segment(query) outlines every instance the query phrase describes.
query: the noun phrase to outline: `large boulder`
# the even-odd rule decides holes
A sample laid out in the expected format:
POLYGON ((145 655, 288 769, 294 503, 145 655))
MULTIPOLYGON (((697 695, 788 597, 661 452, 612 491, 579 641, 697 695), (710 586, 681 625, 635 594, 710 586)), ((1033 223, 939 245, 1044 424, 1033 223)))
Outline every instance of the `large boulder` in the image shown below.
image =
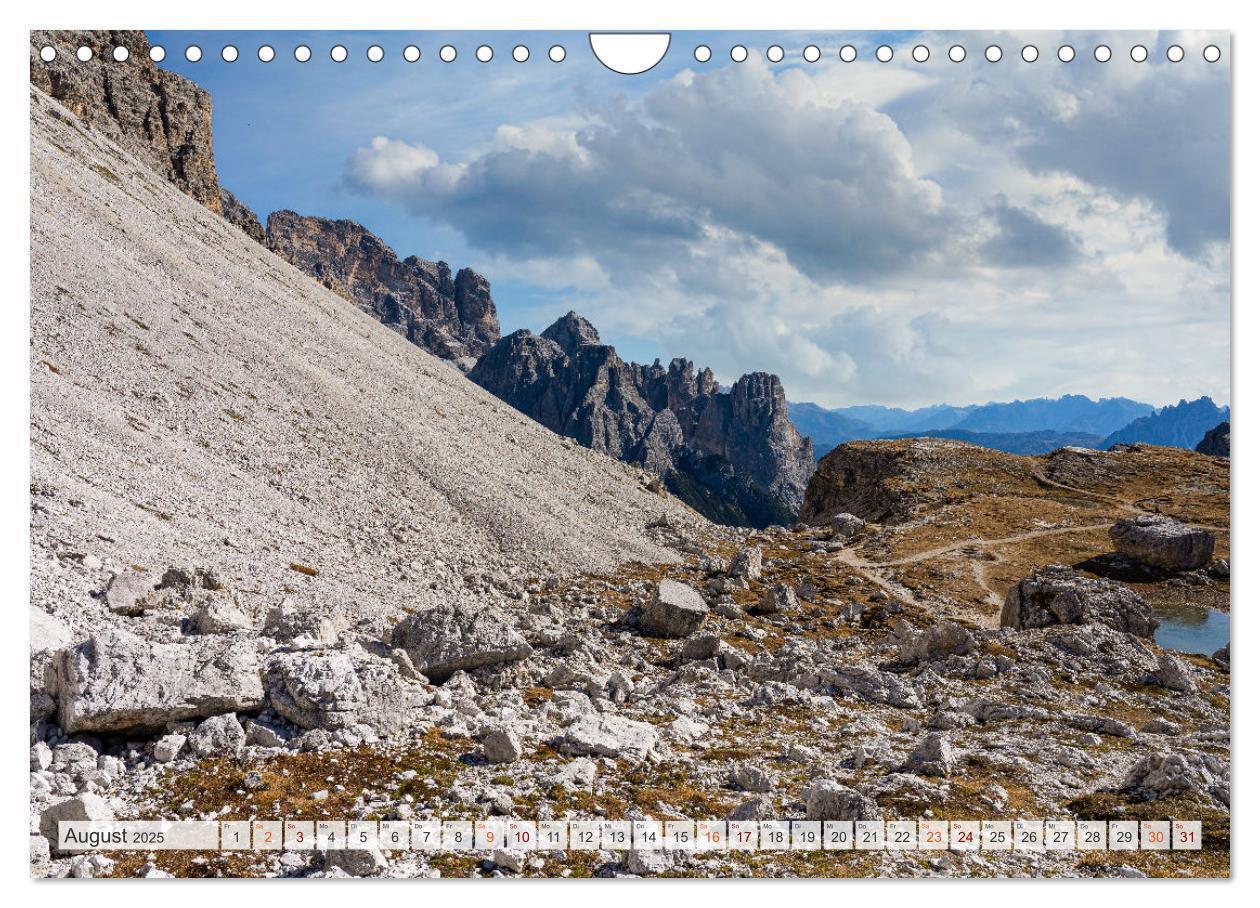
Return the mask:
POLYGON ((1186 571, 1198 569, 1208 564, 1214 551, 1215 536, 1209 531, 1189 526, 1165 515, 1150 514, 1119 521, 1108 532, 1117 552, 1142 563, 1170 571, 1186 571))
POLYGON ((430 608, 410 615, 394 627, 393 644, 406 652, 417 670, 433 681, 440 683, 458 671, 470 671, 492 665, 518 660, 531 653, 531 647, 519 633, 488 609, 447 605, 430 608))
POLYGON ((54 660, 54 685, 59 707, 59 723, 66 732, 115 732, 161 728, 169 723, 231 712, 255 710, 263 703, 263 690, 255 644, 247 639, 220 637, 190 637, 175 643, 151 642, 122 632, 106 631, 58 653, 54 660))
POLYGON ((1158 625, 1150 605, 1135 592, 1122 584, 1103 579, 1091 579, 1064 565, 1052 564, 1037 570, 1008 591, 1001 616, 1001 626, 1021 630, 1064 624, 1096 623, 1143 637, 1152 637, 1158 625))
POLYGON ((689 636, 698 630, 708 612, 708 607, 700 593, 688 585, 672 580, 661 580, 653 598, 644 608, 639 619, 639 625, 648 634, 659 637, 680 638, 689 636))
POLYGON ((945 658, 951 655, 968 655, 976 652, 978 648, 977 641, 970 631, 954 621, 944 620, 931 625, 920 633, 904 621, 898 624, 897 631, 899 661, 907 663, 929 662, 945 658))
POLYGON ((267 663, 265 683, 267 701, 274 712, 303 729, 339 730, 367 724, 379 735, 392 735, 407 726, 412 711, 430 702, 431 698, 424 685, 402 677, 396 664, 391 660, 371 655, 357 646, 347 650, 299 651, 275 654, 267 663))
POLYGON ((559 748, 563 753, 627 759, 638 762, 655 750, 659 740, 658 733, 652 725, 610 714, 588 714, 580 717, 567 727, 559 748))
POLYGON ((763 566, 763 552, 760 546, 752 545, 739 550, 732 559, 728 568, 728 576, 747 580, 755 580, 761 577, 763 566))

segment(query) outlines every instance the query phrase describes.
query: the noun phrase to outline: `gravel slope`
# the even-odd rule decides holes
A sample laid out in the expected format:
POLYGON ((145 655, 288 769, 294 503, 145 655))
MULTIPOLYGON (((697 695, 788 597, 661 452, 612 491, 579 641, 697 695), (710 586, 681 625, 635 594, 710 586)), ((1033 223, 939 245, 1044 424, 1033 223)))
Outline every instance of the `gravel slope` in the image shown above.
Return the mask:
POLYGON ((693 512, 644 488, 645 474, 580 447, 540 427, 288 265, 161 179, 112 143, 86 131, 63 107, 33 89, 31 156, 32 602, 82 629, 105 613, 93 596, 113 571, 134 564, 160 573, 169 565, 212 567, 255 615, 287 597, 313 613, 380 620, 402 608, 490 594, 500 577, 608 570, 625 561, 670 562, 677 557, 656 525, 665 520, 685 535, 709 530, 693 512))

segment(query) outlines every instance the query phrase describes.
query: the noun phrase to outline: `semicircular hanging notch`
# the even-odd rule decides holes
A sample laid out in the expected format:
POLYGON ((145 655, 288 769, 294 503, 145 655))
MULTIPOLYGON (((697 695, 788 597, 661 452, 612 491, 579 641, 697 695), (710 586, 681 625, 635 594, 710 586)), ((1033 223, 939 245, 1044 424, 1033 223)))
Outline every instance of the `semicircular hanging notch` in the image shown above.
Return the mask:
POLYGON ((606 68, 623 75, 637 75, 648 71, 658 64, 669 50, 671 33, 623 32, 593 32, 588 34, 591 49, 596 57, 606 68))

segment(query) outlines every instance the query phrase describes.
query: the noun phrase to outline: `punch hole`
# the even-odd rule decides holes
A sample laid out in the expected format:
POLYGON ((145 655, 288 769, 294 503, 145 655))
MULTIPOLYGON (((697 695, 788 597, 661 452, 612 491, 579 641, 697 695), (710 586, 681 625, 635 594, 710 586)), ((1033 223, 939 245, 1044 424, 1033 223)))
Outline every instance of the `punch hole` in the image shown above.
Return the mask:
POLYGON ((406 62, 414 63, 421 59, 421 51, 416 45, 408 45, 403 50, 403 57, 406 62))
POLYGON ((561 45, 554 45, 549 48, 548 55, 549 58, 552 62, 557 63, 563 62, 566 58, 567 54, 566 49, 561 45))
POLYGON ((374 63, 381 62, 384 57, 384 51, 382 47, 378 45, 371 45, 366 52, 366 56, 369 61, 374 63))
POLYGON ((878 61, 884 63, 890 62, 893 58, 894 54, 892 47, 888 45, 881 45, 877 48, 875 56, 878 61))
POLYGON ((41 47, 40 54, 40 59, 47 63, 52 62, 56 59, 57 54, 55 49, 51 46, 46 46, 41 47))
POLYGON ((1097 62, 1106 63, 1111 59, 1112 54, 1110 48, 1106 45, 1100 45, 1095 48, 1094 57, 1097 62))
POLYGON ((1204 60, 1210 63, 1215 63, 1219 61, 1221 57, 1221 50, 1215 45, 1208 45, 1203 52, 1204 60))
POLYGON ((928 47, 920 44, 915 46, 912 50, 912 58, 915 62, 922 63, 927 62, 930 57, 930 51, 928 47))
POLYGON ((225 45, 221 51, 221 59, 225 62, 231 63, 236 61, 239 57, 239 53, 236 47, 232 45, 225 45))
POLYGON ((1025 63, 1032 63, 1037 61, 1039 57, 1039 49, 1034 45, 1025 45, 1021 51, 1021 57, 1025 63))
POLYGON ((776 45, 772 45, 767 50, 766 55, 769 62, 774 63, 779 63, 784 59, 785 53, 783 47, 776 45))
POLYGON ((160 45, 155 45, 150 48, 149 53, 150 58, 152 61, 160 63, 166 58, 166 51, 164 47, 160 45))
POLYGON ((948 56, 951 61, 957 63, 963 62, 966 58, 966 49, 961 45, 954 45, 949 48, 948 56))
POLYGON ((272 62, 275 57, 275 49, 269 45, 263 45, 258 48, 257 55, 260 62, 267 63, 272 62))
POLYGON ((330 56, 333 61, 338 63, 345 62, 348 57, 348 52, 347 48, 341 45, 336 45, 330 49, 330 56))
POLYGON ((294 49, 294 57, 297 62, 302 63, 308 62, 312 56, 312 52, 311 48, 305 45, 300 45, 294 49))
POLYGON ((848 45, 846 44, 840 48, 839 55, 842 62, 850 63, 857 59, 857 49, 852 45, 848 45))
POLYGON ((117 62, 124 62, 129 59, 129 52, 127 48, 119 46, 120 47, 115 47, 112 53, 113 59, 117 62))
POLYGON ((442 62, 449 63, 457 59, 457 51, 455 47, 449 44, 447 45, 443 45, 439 50, 439 58, 442 62))
POLYGON ((735 45, 730 52, 730 56, 733 62, 741 63, 747 60, 748 56, 748 52, 747 48, 741 45, 735 45))
POLYGON ((1070 45, 1063 45, 1058 48, 1057 55, 1059 60, 1064 63, 1068 63, 1074 60, 1076 53, 1074 48, 1070 45))
POLYGON ((188 45, 185 50, 185 57, 188 62, 198 62, 202 57, 202 51, 200 47, 196 45, 188 45))
POLYGON ((1184 59, 1184 49, 1180 46, 1175 44, 1168 47, 1166 53, 1166 57, 1169 62, 1178 63, 1184 59))
POLYGON ((91 60, 93 56, 92 49, 86 46, 82 46, 77 49, 76 54, 78 60, 82 62, 87 62, 91 60))
POLYGON ((490 62, 493 58, 493 49, 488 45, 480 45, 475 52, 476 59, 480 62, 490 62))
POLYGON ((512 55, 513 58, 516 62, 521 63, 525 62, 529 59, 530 53, 528 48, 524 45, 518 45, 513 48, 512 55))
POLYGON ((694 49, 693 56, 697 63, 706 63, 710 61, 712 54, 711 49, 705 45, 699 45, 694 49))
POLYGON ((985 53, 986 60, 992 63, 998 62, 1002 59, 1003 53, 1001 47, 995 45, 991 45, 986 48, 985 53))
POLYGON ((811 63, 817 63, 821 58, 821 50, 815 45, 807 45, 802 52, 802 56, 805 61, 811 63))
POLYGON ((1146 61, 1148 57, 1148 52, 1146 47, 1140 44, 1132 46, 1130 53, 1131 60, 1137 63, 1141 63, 1146 61))

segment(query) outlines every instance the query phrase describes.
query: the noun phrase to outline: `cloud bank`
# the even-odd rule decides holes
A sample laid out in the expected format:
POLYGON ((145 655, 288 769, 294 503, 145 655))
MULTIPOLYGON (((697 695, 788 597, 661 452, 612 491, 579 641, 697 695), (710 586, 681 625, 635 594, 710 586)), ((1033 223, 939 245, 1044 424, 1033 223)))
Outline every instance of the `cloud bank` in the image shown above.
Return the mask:
MULTIPOLYGON (((1142 397, 1157 403, 1199 393, 1228 398, 1229 97, 1226 65, 1121 62, 1057 64, 1044 49, 1041 64, 843 64, 773 67, 758 61, 684 70, 634 98, 585 99, 551 117, 513 123, 508 109, 484 142, 456 159, 444 160, 420 139, 377 136, 358 149, 345 164, 348 185, 458 230, 485 258, 481 268, 556 290, 611 338, 631 334, 713 366, 725 381, 756 368, 780 373, 792 398, 828 404, 958 402, 1072 392, 1142 397)), ((1149 36, 1154 60, 1174 36, 1149 36)))

